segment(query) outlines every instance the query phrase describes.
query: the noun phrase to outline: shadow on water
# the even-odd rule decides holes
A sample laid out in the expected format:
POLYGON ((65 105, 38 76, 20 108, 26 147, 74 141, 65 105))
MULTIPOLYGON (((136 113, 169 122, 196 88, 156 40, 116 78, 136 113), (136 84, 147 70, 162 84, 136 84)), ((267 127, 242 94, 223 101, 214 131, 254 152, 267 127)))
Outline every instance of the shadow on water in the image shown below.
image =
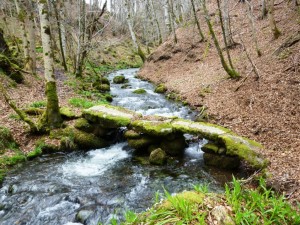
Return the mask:
MULTIPOLYGON (((25 164, 10 173, 6 178, 0 192, 0 225, 24 224, 29 225, 50 225, 75 224, 76 213, 80 212, 85 219, 85 224, 96 225, 100 222, 107 223, 113 216, 121 218, 125 210, 140 212, 150 207, 154 202, 155 193, 162 193, 165 187, 169 192, 174 193, 193 188, 194 184, 210 183, 210 190, 216 192, 223 191, 223 183, 231 179, 232 173, 205 167, 202 156, 201 147, 206 141, 191 142, 180 159, 172 157, 165 166, 154 166, 149 164, 146 157, 135 155, 130 147, 124 142, 115 144, 107 148, 92 150, 88 152, 79 152, 68 154, 45 155, 25 164)), ((119 85, 112 85, 111 90, 115 96, 113 104, 125 107, 139 112, 145 115, 156 114, 167 116, 176 116, 192 119, 195 113, 180 104, 166 100, 163 95, 154 93, 152 84, 140 80, 135 77, 136 69, 116 71, 108 77, 112 80, 115 75, 124 74, 132 87, 128 89, 121 89, 119 85), (138 95, 131 92, 140 88, 146 89, 147 95, 138 95)))

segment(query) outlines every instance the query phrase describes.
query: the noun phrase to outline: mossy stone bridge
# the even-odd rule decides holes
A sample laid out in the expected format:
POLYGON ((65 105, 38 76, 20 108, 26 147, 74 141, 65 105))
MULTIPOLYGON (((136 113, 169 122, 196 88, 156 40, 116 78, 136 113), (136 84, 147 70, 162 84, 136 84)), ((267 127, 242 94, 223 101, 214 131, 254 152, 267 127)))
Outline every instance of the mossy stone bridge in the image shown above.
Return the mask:
POLYGON ((128 129, 124 135, 127 139, 130 146, 141 151, 149 151, 149 153, 155 149, 160 148, 168 155, 177 155, 181 153, 185 147, 185 142, 183 134, 187 133, 197 135, 208 140, 210 142, 201 148, 205 152, 204 159, 210 164, 222 167, 231 168, 237 167, 236 160, 245 160, 252 168, 259 169, 266 167, 267 161, 258 153, 263 150, 263 146, 259 143, 240 136, 228 129, 217 125, 201 122, 195 122, 175 117, 149 116, 143 116, 133 111, 120 107, 108 105, 98 105, 83 111, 83 117, 92 123, 104 128, 112 128, 127 127, 128 129), (230 159, 227 163, 225 159, 230 159))

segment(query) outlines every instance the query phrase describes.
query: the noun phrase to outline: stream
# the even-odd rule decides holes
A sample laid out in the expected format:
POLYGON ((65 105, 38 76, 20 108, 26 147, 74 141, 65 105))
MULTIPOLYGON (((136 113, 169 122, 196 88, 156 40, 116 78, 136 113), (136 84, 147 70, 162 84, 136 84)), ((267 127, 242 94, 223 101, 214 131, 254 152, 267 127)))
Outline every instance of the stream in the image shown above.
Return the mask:
MULTIPOLYGON (((193 189, 193 184, 210 183, 210 191, 222 191, 222 185, 229 175, 219 171, 213 171, 205 167, 203 161, 201 147, 206 141, 193 142, 186 148, 184 156, 180 159, 172 159, 166 166, 155 166, 143 163, 144 158, 135 156, 132 149, 124 142, 117 143, 107 148, 91 150, 87 152, 75 152, 70 154, 60 153, 53 155, 44 155, 32 161, 25 163, 8 174, 0 191, 0 225, 66 225, 79 224, 76 220, 76 215, 79 211, 86 218, 84 223, 88 225, 108 224, 112 217, 122 221, 124 211, 129 210, 140 212, 150 207, 154 203, 155 193, 164 193, 164 188, 172 193, 193 189)), ((128 69, 115 72, 109 75, 111 82, 113 77, 122 74, 129 80, 129 86, 125 89, 121 88, 122 84, 111 84, 111 93, 114 97, 112 104, 120 106, 148 115, 156 114, 166 116, 176 116, 187 119, 191 119, 196 115, 189 108, 175 102, 167 100, 162 94, 154 93, 154 85, 136 78, 137 69, 128 69), (134 94, 133 91, 140 88, 146 89, 147 94, 134 94)), ((193 138, 187 135, 187 139, 193 138)))

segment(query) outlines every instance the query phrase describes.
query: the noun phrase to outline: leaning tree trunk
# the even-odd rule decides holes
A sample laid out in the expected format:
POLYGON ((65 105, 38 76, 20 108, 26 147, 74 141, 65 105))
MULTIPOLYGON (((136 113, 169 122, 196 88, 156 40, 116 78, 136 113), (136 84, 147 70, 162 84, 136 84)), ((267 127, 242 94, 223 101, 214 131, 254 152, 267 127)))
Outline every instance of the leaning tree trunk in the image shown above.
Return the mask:
POLYGON ((223 67, 226 72, 230 77, 235 79, 240 77, 239 73, 237 72, 232 68, 230 68, 226 62, 224 57, 220 46, 214 31, 212 25, 211 20, 210 22, 210 17, 207 9, 206 6, 205 0, 203 0, 202 4, 203 6, 204 14, 206 22, 213 40, 219 56, 220 58, 221 63, 223 67))
POLYGON ((46 126, 46 127, 51 129, 60 127, 62 123, 62 119, 59 110, 59 104, 56 87, 56 82, 54 74, 54 70, 53 55, 51 47, 50 24, 48 17, 48 10, 46 1, 42 0, 38 0, 38 5, 40 18, 41 28, 41 35, 43 48, 44 68, 44 73, 46 84, 46 91, 47 103, 46 112, 42 121, 42 126, 46 126))
POLYGON ((194 0, 189 0, 191 1, 192 9, 196 25, 197 25, 198 30, 201 40, 200 38, 200 42, 204 41, 205 39, 204 35, 201 28, 200 23, 197 16, 195 5, 194 0))

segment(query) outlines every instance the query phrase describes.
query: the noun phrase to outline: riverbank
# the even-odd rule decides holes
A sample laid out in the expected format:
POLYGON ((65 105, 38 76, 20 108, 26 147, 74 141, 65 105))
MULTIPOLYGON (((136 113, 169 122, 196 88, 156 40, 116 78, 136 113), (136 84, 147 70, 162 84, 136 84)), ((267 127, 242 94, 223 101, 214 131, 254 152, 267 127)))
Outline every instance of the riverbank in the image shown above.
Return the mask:
MULTIPOLYGON (((288 198, 292 201, 300 200, 300 167, 299 163, 300 159, 300 107, 298 99, 300 98, 299 73, 299 54, 300 42, 280 51, 280 53, 274 53, 286 40, 298 32, 299 26, 296 22, 299 18, 297 12, 292 10, 286 1, 276 6, 276 15, 282 34, 277 40, 273 40, 268 25, 268 20, 256 20, 258 41, 262 54, 261 58, 257 56, 251 34, 247 31, 249 25, 248 20, 244 15, 244 4, 237 4, 234 11, 235 15, 232 21, 239 33, 243 33, 242 38, 236 34, 233 39, 239 44, 230 51, 235 66, 242 76, 240 80, 229 80, 221 65, 213 44, 209 42, 199 42, 197 30, 192 27, 181 28, 177 31, 178 43, 174 44, 171 38, 156 50, 150 57, 139 73, 140 77, 151 81, 157 84, 163 83, 169 90, 178 94, 182 100, 201 111, 203 106, 207 109, 209 121, 229 128, 239 134, 260 142, 266 147, 262 154, 271 161, 268 168, 269 174, 268 182, 278 191, 283 191, 288 198), (241 44, 244 44, 258 71, 260 77, 256 76, 241 44)), ((221 41, 221 32, 217 30, 218 37, 221 41)), ((254 9, 259 9, 258 2, 254 9)))

